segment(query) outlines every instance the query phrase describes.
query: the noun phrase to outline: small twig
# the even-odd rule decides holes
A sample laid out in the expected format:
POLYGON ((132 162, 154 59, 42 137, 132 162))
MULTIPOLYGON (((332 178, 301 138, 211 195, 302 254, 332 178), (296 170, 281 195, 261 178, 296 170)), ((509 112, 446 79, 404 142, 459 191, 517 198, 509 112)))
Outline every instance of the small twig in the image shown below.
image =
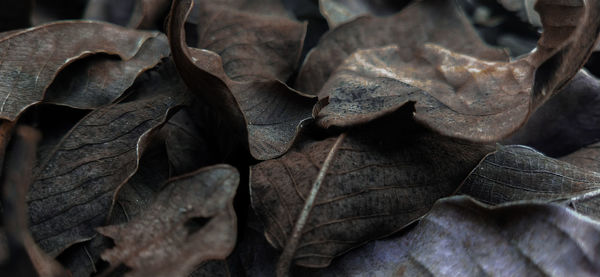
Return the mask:
POLYGON ((329 167, 341 143, 346 136, 346 133, 342 133, 337 139, 328 154, 312 186, 311 190, 299 215, 297 221, 280 257, 276 269, 276 276, 281 277, 288 276, 290 267, 298 244, 300 240, 300 236, 314 205, 316 197, 319 191, 324 178, 326 175, 329 167))

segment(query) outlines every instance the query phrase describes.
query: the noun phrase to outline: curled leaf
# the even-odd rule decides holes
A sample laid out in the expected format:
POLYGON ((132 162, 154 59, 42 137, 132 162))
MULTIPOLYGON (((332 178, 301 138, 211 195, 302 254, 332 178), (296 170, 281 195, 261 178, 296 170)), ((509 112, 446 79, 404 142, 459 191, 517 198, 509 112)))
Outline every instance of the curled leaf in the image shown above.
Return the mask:
POLYGON ((79 108, 93 108, 112 103, 118 98, 133 84, 135 79, 142 73, 160 63, 162 59, 168 57, 170 52, 167 37, 161 34, 145 41, 135 56, 128 60, 112 59, 102 56, 93 56, 73 63, 62 70, 46 92, 44 103, 54 103, 79 108))
POLYGON ((337 256, 370 240, 386 236, 403 228, 425 214, 436 200, 452 194, 469 171, 489 149, 486 145, 471 144, 426 133, 420 132, 411 135, 401 132, 393 134, 376 129, 367 129, 349 133, 336 148, 336 138, 331 138, 321 141, 305 141, 280 158, 263 162, 251 167, 251 196, 253 208, 265 226, 265 235, 271 244, 278 249, 286 248, 290 237, 297 234, 299 242, 292 255, 296 264, 309 267, 325 267, 337 256), (318 175, 323 179, 315 200, 308 208, 312 209, 304 225, 297 233, 297 220, 306 207, 313 184, 318 175), (335 151, 328 167, 323 164, 330 151, 335 151))
POLYGON ((127 224, 97 228, 99 232, 114 239, 116 246, 102 254, 102 258, 114 265, 123 263, 133 269, 128 276, 187 276, 201 262, 211 259, 224 259, 232 251, 235 244, 237 230, 235 213, 232 202, 240 179, 236 169, 226 165, 210 166, 171 180, 162 192, 158 194, 151 206, 127 224))
MULTIPOLYGON (((183 28, 185 19, 191 8, 192 0, 175 0, 173 4, 170 16, 169 35, 173 57, 179 71, 187 85, 200 97, 215 107, 229 123, 242 139, 244 144, 248 145, 251 155, 258 159, 267 159, 279 156, 289 149, 303 124, 311 118, 310 114, 314 100, 291 89, 281 82, 274 79, 263 79, 254 76, 252 81, 237 82, 229 78, 222 59, 218 54, 208 50, 188 47, 184 40, 185 36, 183 28)), ((246 36, 240 36, 244 44, 246 36)), ((241 54, 247 51, 232 51, 241 54)), ((251 37, 259 34, 248 33, 251 37)), ((267 48, 272 47, 271 43, 267 43, 267 48)), ((223 38, 230 41, 229 37, 223 38)))
POLYGON ((137 169, 139 157, 143 151, 151 132, 165 122, 168 111, 178 105, 181 99, 175 94, 166 93, 159 96, 109 106, 95 110, 82 119, 57 145, 37 168, 34 182, 28 196, 29 211, 31 230, 36 241, 42 249, 55 256, 71 244, 91 238, 95 233, 93 228, 99 226, 104 222, 113 202, 115 190, 129 179, 137 169))
POLYGON ((584 64, 590 54, 600 30, 600 1, 565 2, 549 0, 540 0, 537 4, 545 29, 536 49, 528 55, 512 62, 490 61, 469 55, 457 53, 439 45, 427 43, 423 45, 411 55, 398 46, 392 46, 359 51, 350 56, 328 81, 319 94, 320 104, 316 109, 317 123, 323 127, 336 126, 350 126, 363 123, 392 112, 409 102, 415 102, 415 119, 441 134, 468 140, 484 142, 497 141, 510 135, 526 121, 530 114, 566 84, 584 64))
POLYGON ((4 119, 13 120, 26 108, 41 101, 48 87, 63 68, 74 61, 85 56, 96 53, 116 54, 124 60, 133 58, 145 41, 150 38, 159 36, 159 32, 145 32, 126 29, 110 24, 85 21, 65 21, 52 23, 12 33, 0 38, 0 59, 2 63, 0 69, 0 118, 4 119))
POLYGON ((495 49, 488 46, 481 40, 474 29, 454 1, 436 0, 424 0, 413 3, 395 15, 386 17, 363 16, 338 26, 327 33, 321 38, 317 46, 310 51, 303 64, 295 83, 295 87, 304 92, 317 95, 325 83, 333 73, 350 55, 359 50, 394 45, 403 51, 405 57, 413 56, 413 50, 427 42, 434 43, 456 52, 467 53, 480 58, 493 61, 508 61, 507 53, 499 49, 495 49))
POLYGON ((367 276, 375 272, 382 276, 554 276, 595 276, 600 274, 600 267, 597 262, 600 257, 598 245, 600 244, 600 225, 561 206, 535 203, 523 203, 490 207, 463 196, 457 196, 438 201, 427 216, 423 218, 415 228, 402 236, 373 242, 342 257, 329 268, 315 272, 310 272, 310 276, 367 276))

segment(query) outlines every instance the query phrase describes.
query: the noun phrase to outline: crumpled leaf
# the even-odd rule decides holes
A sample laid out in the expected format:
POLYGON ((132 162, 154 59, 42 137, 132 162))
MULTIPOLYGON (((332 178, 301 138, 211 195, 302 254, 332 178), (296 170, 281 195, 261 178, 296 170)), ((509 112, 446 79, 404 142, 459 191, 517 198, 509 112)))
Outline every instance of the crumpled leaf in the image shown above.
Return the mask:
POLYGON ((82 119, 61 141, 36 169, 36 177, 28 196, 29 212, 33 237, 41 248, 54 257, 71 244, 89 239, 95 234, 93 228, 102 225, 112 204, 115 190, 129 179, 137 169, 139 157, 143 151, 152 132, 165 121, 168 111, 178 105, 181 100, 177 92, 163 91, 163 95, 113 105, 95 110, 82 119))
MULTIPOLYGON (((475 168, 464 181, 460 188, 460 192, 471 196, 482 202, 490 204, 497 204, 522 200, 565 202, 575 206, 578 211, 577 206, 585 207, 596 206, 600 207, 600 173, 589 171, 566 162, 547 157, 529 147, 514 145, 516 146, 502 146, 497 150, 487 155, 475 168)), ((590 212, 585 215, 600 218, 600 209, 586 208, 590 212)))
POLYGON ((404 235, 384 240, 376 241, 349 253, 333 263, 331 267, 315 272, 311 272, 311 276, 521 276, 597 276, 600 272, 600 266, 597 261, 600 257, 600 225, 561 206, 535 203, 523 203, 490 207, 463 196, 456 196, 438 201, 428 215, 422 219, 416 227, 404 235))
POLYGON ((306 31, 306 23, 300 23, 283 16, 276 11, 281 10, 285 11, 279 1, 269 0, 263 0, 262 6, 251 1, 240 1, 240 10, 234 10, 231 6, 221 5, 220 1, 199 1, 198 16, 199 20, 197 24, 198 41, 197 48, 209 50, 216 53, 221 57, 224 71, 231 80, 238 81, 277 80, 285 82, 296 69, 302 48, 302 44, 306 31), (261 14, 257 12, 255 6, 265 9, 261 14), (244 5, 251 5, 249 8, 244 5), (274 13, 270 9, 275 9, 274 13))
POLYGON ((584 147, 572 153, 567 155, 560 158, 560 160, 565 161, 578 167, 586 169, 592 171, 600 173, 600 143, 595 143, 584 147))
POLYGON ((123 263, 133 269, 127 276, 186 276, 201 262, 210 259, 225 258, 234 248, 237 233, 236 218, 232 203, 239 180, 239 175, 233 167, 225 165, 215 165, 172 179, 165 189, 159 194, 152 205, 138 217, 127 224, 97 228, 99 232, 114 239, 116 246, 102 254, 102 258, 114 265, 123 263))
POLYGON ((169 8, 170 0, 136 0, 131 17, 127 26, 131 28, 148 29, 154 27, 158 23, 163 23, 161 22, 157 22, 161 17, 163 18, 167 15, 169 8))
POLYGON ((134 57, 128 60, 112 59, 99 55, 80 60, 68 66, 59 73, 57 77, 47 90, 44 100, 47 103, 55 103, 83 109, 93 108, 112 103, 118 98, 133 84, 135 79, 143 72, 156 66, 164 58, 168 57, 170 52, 166 36, 161 34, 157 36, 146 40, 134 57))
POLYGON ((341 24, 352 20, 363 15, 367 15, 371 14, 381 16, 390 15, 401 9, 408 1, 378 0, 373 1, 357 0, 319 0, 319 7, 322 15, 328 22, 329 27, 333 28, 341 24))
POLYGON ((335 257, 370 240, 386 236, 399 230, 423 216, 437 199, 450 195, 457 189, 460 182, 483 156, 491 150, 488 146, 467 143, 421 131, 416 132, 391 130, 387 124, 366 126, 363 130, 350 132, 338 146, 336 138, 330 138, 320 141, 306 141, 301 143, 280 158, 262 162, 251 167, 250 191, 253 208, 265 227, 265 236, 274 247, 280 249, 287 245, 296 223, 317 177, 324 173, 320 189, 312 206, 305 226, 298 232, 299 240, 294 257, 295 264, 310 267, 325 267, 335 257), (323 172, 324 162, 332 150, 333 158, 323 172))
POLYGON ((16 274, 20 276, 46 276, 51 277, 70 276, 61 265, 47 255, 34 243, 27 226, 27 206, 24 201, 32 179, 32 171, 36 158, 36 147, 41 137, 39 131, 27 126, 17 126, 12 146, 6 157, 6 165, 3 171, 2 182, 2 208, 3 222, 6 227, 6 235, 10 252, 8 268, 2 268, 2 274, 16 274))
POLYGON ((454 1, 438 0, 425 0, 416 2, 408 6, 394 16, 385 17, 363 16, 349 22, 340 25, 326 33, 320 40, 317 46, 310 51, 303 64, 295 83, 295 87, 306 93, 317 95, 325 83, 336 69, 351 55, 358 50, 391 45, 395 45, 405 53, 403 57, 413 57, 412 49, 427 42, 435 43, 448 49, 461 53, 466 53, 492 61, 508 61, 508 54, 504 51, 486 46, 454 1))
POLYGON ((468 140, 486 142, 497 141, 508 136, 523 124, 532 112, 565 85, 585 63, 600 31, 600 1, 574 2, 565 3, 552 0, 539 0, 536 5, 546 28, 535 51, 520 59, 511 62, 489 61, 451 51, 438 45, 427 43, 410 56, 399 46, 392 46, 359 51, 350 56, 327 82, 319 94, 320 103, 315 110, 318 125, 326 128, 332 126, 350 126, 367 122, 384 114, 390 113, 409 102, 415 102, 415 119, 441 134, 468 140))
POLYGON ((577 150, 600 140, 600 115, 599 111, 600 105, 600 81, 585 70, 580 70, 570 83, 563 89, 549 100, 532 114, 527 123, 510 137, 503 141, 503 144, 518 144, 530 146, 551 157, 559 157, 577 150))
MULTIPOLYGON (((314 100, 291 89, 281 82, 274 79, 270 80, 258 80, 239 82, 230 79, 224 69, 224 63, 219 55, 209 50, 187 47, 184 40, 185 36, 183 26, 192 4, 191 0, 178 0, 173 2, 168 30, 173 58, 182 77, 191 90, 197 93, 199 97, 214 107, 238 134, 236 136, 242 138, 244 144, 247 145, 253 157, 262 160, 279 156, 289 149, 303 124, 311 118, 310 114, 314 100)), ((268 42, 268 47, 275 47, 268 42)), ((240 36, 242 40, 246 36, 240 36)))
POLYGON ((117 54, 122 60, 128 60, 134 57, 146 40, 161 35, 157 32, 144 32, 127 29, 110 24, 85 21, 62 21, 39 26, 13 33, 0 39, 0 77, 0 118, 4 119, 13 120, 26 108, 41 101, 46 90, 60 70, 74 61, 85 56, 96 53, 117 54))

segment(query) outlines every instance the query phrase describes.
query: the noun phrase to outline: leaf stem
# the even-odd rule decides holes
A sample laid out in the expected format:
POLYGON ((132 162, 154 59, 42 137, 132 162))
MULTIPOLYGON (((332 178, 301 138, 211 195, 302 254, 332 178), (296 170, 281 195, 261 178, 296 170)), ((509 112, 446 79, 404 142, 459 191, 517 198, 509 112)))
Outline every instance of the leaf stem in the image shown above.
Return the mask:
POLYGON ((322 183, 327 173, 329 167, 339 147, 346 136, 346 133, 342 133, 337 139, 328 154, 313 184, 310 192, 300 213, 289 238, 279 259, 276 270, 276 275, 279 277, 284 277, 289 275, 289 270, 302 232, 314 205, 316 197, 320 189, 322 183))

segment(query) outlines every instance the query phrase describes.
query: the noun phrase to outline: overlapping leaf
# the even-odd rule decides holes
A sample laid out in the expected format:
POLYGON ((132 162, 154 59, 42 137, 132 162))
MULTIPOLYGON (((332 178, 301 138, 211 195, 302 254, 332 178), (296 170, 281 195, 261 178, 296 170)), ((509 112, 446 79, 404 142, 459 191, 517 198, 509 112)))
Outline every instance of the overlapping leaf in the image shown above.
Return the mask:
POLYGON ((315 273, 311 271, 311 276, 368 276, 372 274, 384 276, 595 276, 600 274, 600 267, 597 261, 600 257, 599 247, 600 225, 561 206, 530 203, 513 204, 496 207, 489 207, 465 197, 453 197, 441 200, 435 204, 430 214, 423 218, 415 228, 401 237, 379 241, 358 249, 343 257, 328 268, 315 273))
POLYGON ((379 0, 375 1, 355 0, 319 0, 319 6, 322 14, 327 20, 330 28, 334 28, 340 24, 347 22, 362 15, 367 15, 371 14, 376 15, 390 15, 397 11, 409 1, 397 1, 379 0))
POLYGON ((581 70, 568 85, 533 113, 525 125, 509 138, 503 141, 504 144, 518 144, 530 146, 549 156, 558 157, 569 153, 596 142, 600 139, 600 116, 599 112, 600 102, 600 81, 585 70, 581 70))
POLYGON ((137 168, 139 157, 143 151, 151 131, 162 124, 166 119, 168 111, 179 104, 181 96, 176 92, 163 91, 165 94, 125 103, 117 104, 96 110, 81 120, 61 141, 37 169, 36 179, 29 193, 28 199, 31 228, 34 238, 41 248, 53 255, 57 254, 73 243, 89 239, 94 235, 93 228, 102 225, 113 202, 113 195, 116 189, 130 178, 137 168))
POLYGON ((186 276, 201 262, 211 259, 224 259, 234 248, 236 237, 236 218, 232 203, 240 177, 234 168, 224 165, 209 167, 172 179, 165 189, 158 194, 151 206, 128 224, 98 228, 101 233, 114 239, 117 246, 101 255, 112 264, 124 263, 133 269, 129 276, 186 276))
POLYGON ((508 136, 524 123, 532 111, 538 107, 565 85, 583 65, 595 44, 600 28, 600 1, 565 1, 542 0, 535 5, 541 16, 545 29, 535 51, 520 59, 510 62, 490 61, 474 53, 455 51, 442 46, 428 43, 408 51, 398 45, 359 51, 348 57, 319 92, 320 106, 316 109, 317 123, 323 127, 336 126, 350 126, 367 122, 384 114, 390 113, 409 102, 415 102, 415 119, 441 134, 476 141, 496 141, 508 136))
POLYGON ((370 240, 390 234, 397 231, 423 216, 437 199, 451 195, 468 172, 490 149, 486 146, 466 143, 426 133, 418 132, 413 134, 389 132, 389 127, 379 126, 351 133, 335 148, 336 138, 331 138, 321 141, 309 141, 302 143, 280 158, 263 162, 251 167, 251 196, 253 207, 265 226, 265 234, 272 245, 280 249, 285 247, 291 236, 299 236, 299 243, 294 256, 295 264, 311 267, 325 267, 335 257, 370 240), (309 195, 313 183, 321 173, 324 178, 305 226, 296 234, 292 235, 297 220, 309 195), (328 168, 323 168, 323 163, 331 150, 335 153, 328 168))
MULTIPOLYGON (((184 41, 184 22, 193 2, 189 0, 178 0, 173 2, 170 18, 169 31, 170 41, 174 59, 183 78, 191 89, 221 112, 243 139, 243 143, 249 145, 250 154, 258 159, 266 159, 278 156, 284 153, 291 145, 303 123, 310 119, 310 111, 314 102, 311 98, 298 93, 289 88, 283 83, 275 79, 261 79, 265 76, 276 78, 280 76, 279 65, 272 67, 267 67, 264 74, 252 71, 252 81, 239 82, 232 80, 229 76, 242 76, 227 70, 227 65, 218 54, 208 50, 193 48, 189 48, 184 41)), ((271 49, 275 53, 280 50, 290 49, 287 45, 288 41, 281 39, 274 41, 260 41, 257 35, 277 30, 277 25, 268 25, 276 29, 269 28, 254 32, 250 30, 239 36, 228 36, 223 38, 229 44, 220 48, 234 53, 235 62, 245 62, 235 55, 241 55, 247 59, 253 59, 253 56, 243 56, 249 53, 256 54, 242 49, 246 47, 253 49, 261 49, 258 53, 266 53, 267 49, 271 49)), ((269 24, 281 23, 284 31, 287 25, 282 18, 269 24)), ((292 60, 296 60, 298 54, 291 53, 292 60)), ((218 43, 213 42, 214 47, 220 47, 218 43)), ((301 44, 301 36, 296 41, 301 44)), ((226 31, 220 35, 227 35, 226 31)))
MULTIPOLYGON (((531 148, 523 146, 504 146, 486 156, 476 168, 470 173, 461 186, 460 191, 486 203, 495 204, 523 200, 552 201, 572 203, 576 206, 598 206, 600 191, 600 174, 580 168, 566 162, 547 157, 531 148)), ((589 216, 598 218, 600 209, 589 208, 588 211, 593 212, 589 216)))
POLYGON ((496 61, 508 61, 508 56, 504 51, 486 46, 457 6, 455 1, 426 0, 413 3, 394 16, 384 17, 364 16, 340 25, 326 33, 320 40, 318 45, 312 49, 306 58, 294 86, 304 92, 317 95, 325 83, 336 69, 343 63, 345 59, 358 50, 391 45, 395 45, 403 51, 403 57, 412 57, 414 48, 428 42, 435 43, 448 49, 461 53, 467 53, 479 58, 496 61))
POLYGON ((134 57, 146 40, 159 36, 159 32, 145 32, 126 29, 111 24, 85 21, 66 21, 52 23, 12 33, 7 36, 0 38, 0 77, 0 118, 4 119, 13 120, 26 108, 41 101, 48 87, 60 70, 77 59, 95 53, 117 54, 122 60, 128 60, 134 57))

